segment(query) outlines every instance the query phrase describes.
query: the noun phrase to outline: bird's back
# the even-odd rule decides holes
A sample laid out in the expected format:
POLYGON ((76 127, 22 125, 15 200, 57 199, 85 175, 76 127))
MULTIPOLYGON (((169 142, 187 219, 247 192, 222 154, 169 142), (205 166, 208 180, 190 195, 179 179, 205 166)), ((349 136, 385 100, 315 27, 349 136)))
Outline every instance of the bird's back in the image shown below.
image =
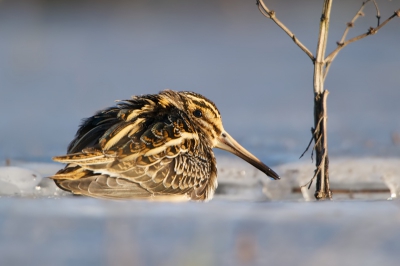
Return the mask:
POLYGON ((180 100, 171 90, 165 94, 147 95, 120 102, 116 106, 99 111, 93 116, 84 120, 79 129, 73 141, 69 145, 67 155, 55 157, 56 161, 67 163, 67 166, 52 177, 60 188, 79 194, 102 198, 124 199, 129 198, 155 198, 178 196, 199 200, 211 198, 216 186, 216 164, 212 149, 202 140, 196 129, 185 114, 177 106, 180 100))

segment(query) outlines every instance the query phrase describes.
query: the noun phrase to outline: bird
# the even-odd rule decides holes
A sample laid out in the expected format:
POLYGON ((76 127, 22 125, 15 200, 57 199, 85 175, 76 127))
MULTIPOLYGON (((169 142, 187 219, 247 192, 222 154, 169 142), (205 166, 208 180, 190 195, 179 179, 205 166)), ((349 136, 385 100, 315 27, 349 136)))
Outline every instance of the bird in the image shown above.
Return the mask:
POLYGON ((279 175, 244 148, 227 133, 223 127, 220 112, 212 101, 197 93, 186 91, 176 91, 167 89, 155 94, 149 94, 134 96, 127 100, 118 101, 113 107, 106 108, 83 120, 74 138, 69 145, 66 155, 53 157, 54 161, 66 164, 66 166, 51 177, 58 187, 74 194, 105 199, 140 199, 170 201, 208 201, 212 198, 217 187, 217 163, 212 148, 218 148, 231 152, 254 166, 273 179, 279 179, 279 175))

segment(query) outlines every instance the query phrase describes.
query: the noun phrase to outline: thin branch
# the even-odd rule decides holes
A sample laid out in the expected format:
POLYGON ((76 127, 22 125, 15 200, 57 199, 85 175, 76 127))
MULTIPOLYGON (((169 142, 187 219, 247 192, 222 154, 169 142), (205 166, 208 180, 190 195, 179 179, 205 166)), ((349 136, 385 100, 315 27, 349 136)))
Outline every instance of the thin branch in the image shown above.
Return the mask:
MULTIPOLYGON (((306 187, 307 185, 309 190, 314 180, 321 171, 324 171, 324 168, 328 165, 325 165, 325 160, 327 160, 327 140, 325 136, 324 140, 322 154, 320 157, 320 161, 317 157, 317 162, 319 161, 319 163, 312 178, 311 178, 309 182, 302 186, 300 187, 306 187)), ((323 131, 326 132, 326 118, 327 120, 326 108, 323 108, 324 111, 323 114, 318 121, 316 128, 313 135, 315 136, 320 128, 321 123, 323 127, 323 131)), ((327 97, 329 93, 329 91, 328 90, 324 90, 322 97, 322 105, 326 107, 327 97)), ((317 140, 315 142, 313 149, 314 150, 315 148, 321 141, 323 134, 321 134, 317 140)), ((327 184, 326 184, 329 190, 329 184, 327 181, 327 184)))
MULTIPOLYGON (((311 128, 311 131, 312 135, 310 141, 305 150, 301 155, 299 158, 299 159, 303 157, 304 155, 308 150, 311 145, 312 141, 315 137, 316 132, 319 131, 319 128, 322 121, 324 117, 321 117, 319 120, 315 129, 313 128, 311 128)), ((316 149, 315 148, 315 147, 319 141, 318 140, 314 146, 313 144, 313 148, 312 150, 316 149)), ((313 161, 312 155, 314 154, 311 154, 311 158, 313 161)))
MULTIPOLYGON (((324 1, 320 23, 319 36, 317 45, 316 58, 314 64, 314 75, 313 79, 314 93, 317 94, 322 94, 324 90, 324 73, 325 55, 327 43, 330 18, 331 8, 332 4, 332 0, 324 0, 324 1)), ((314 119, 316 120, 316 116, 314 119)))
POLYGON ((313 147, 313 150, 315 150, 315 147, 320 143, 322 138, 322 133, 318 138, 313 147))
POLYGON ((390 21, 395 17, 400 17, 400 9, 396 11, 395 10, 394 14, 387 19, 381 24, 375 28, 371 27, 366 33, 359 35, 342 43, 338 45, 336 49, 329 54, 325 59, 325 63, 327 64, 333 61, 337 55, 339 51, 345 47, 349 44, 364 38, 370 35, 374 35, 375 34, 390 21))
POLYGON ((315 57, 305 45, 299 41, 297 37, 276 17, 276 15, 275 11, 269 9, 266 5, 263 0, 257 0, 257 5, 261 13, 266 17, 274 21, 295 43, 302 50, 303 50, 313 62, 315 61, 315 57))
MULTIPOLYGON (((360 8, 357 12, 356 14, 351 21, 347 23, 347 26, 341 39, 338 43, 338 45, 340 45, 344 43, 347 35, 350 29, 350 28, 354 27, 355 22, 359 17, 364 16, 363 10, 366 4, 371 1, 371 0, 365 0, 367 1, 363 2, 360 8)), ((376 0, 372 0, 374 4, 376 10, 377 16, 376 14, 377 22, 377 28, 380 24, 380 13, 379 8, 377 4, 376 0)))
MULTIPOLYGON (((340 41, 339 40, 338 45, 340 45, 344 43, 348 33, 350 29, 350 28, 354 27, 354 24, 357 19, 362 16, 364 16, 363 10, 366 4, 372 0, 368 0, 364 2, 363 2, 360 8, 357 12, 356 14, 351 21, 347 23, 347 26, 340 41)), ((375 2, 376 8, 377 6, 375 2)))
MULTIPOLYGON (((312 163, 313 161, 313 153, 317 145, 321 142, 322 137, 322 133, 318 138, 317 140, 313 146, 311 156, 312 163)), ((319 127, 320 123, 322 123, 322 119, 326 117, 324 116, 322 117, 321 117, 320 121, 317 127, 315 128, 318 128, 319 131, 319 127)), ((316 134, 318 131, 316 130, 314 130, 313 138, 314 137, 315 139, 316 134)))
MULTIPOLYGON (((315 172, 312 178, 305 184, 301 186, 301 188, 306 187, 308 187, 309 190, 314 180, 318 174, 321 170, 321 163, 320 163, 315 171, 315 172)), ((325 156, 325 152, 323 155, 323 159, 325 156)))
MULTIPOLYGON (((317 184, 317 190, 314 196, 318 199, 325 199, 327 196, 330 200, 332 196, 332 194, 329 188, 330 187, 329 182, 329 171, 328 146, 326 133, 327 133, 327 97, 329 93, 329 91, 328 90, 324 90, 324 92, 322 96, 322 108, 323 112, 322 116, 323 120, 322 125, 322 130, 323 134, 321 134, 321 138, 323 135, 323 153, 322 158, 321 158, 319 167, 321 168, 321 171, 324 171, 324 180, 322 184, 320 188, 319 187, 318 182, 317 184)), ((317 178, 317 182, 320 180, 318 180, 317 178)))
POLYGON ((375 6, 377 14, 376 16, 377 20, 377 26, 381 25, 380 24, 380 18, 381 18, 379 9, 376 1, 374 0, 373 1, 373 2, 375 6))
POLYGON ((314 131, 314 136, 315 135, 315 131, 316 132, 320 130, 320 125, 324 117, 323 115, 322 118, 321 116, 314 131))
MULTIPOLYGON (((347 26, 340 41, 338 43, 337 41, 338 48, 344 45, 345 41, 345 40, 350 29, 350 28, 354 27, 355 22, 360 16, 364 16, 363 10, 366 4, 371 1, 371 0, 365 0, 367 1, 363 2, 360 8, 357 12, 356 14, 351 21, 347 23, 347 26)), ((324 76, 323 78, 325 82, 325 80, 329 71, 332 62, 336 56, 336 55, 329 61, 325 60, 325 67, 324 76)), ((377 3, 376 0, 372 0, 374 4, 376 10, 377 26, 378 28, 380 25, 380 20, 381 16, 380 15, 380 11, 377 3)))
POLYGON ((306 148, 299 158, 300 160, 308 150, 311 145, 312 142, 314 138, 314 134, 315 134, 314 128, 311 128, 311 131, 312 135, 310 140, 306 148))
POLYGON ((325 83, 325 80, 327 76, 328 71, 329 73, 330 67, 332 62, 326 62, 325 67, 323 79, 325 83))
MULTIPOLYGON (((320 171, 321 171, 322 167, 322 162, 324 162, 326 158, 326 153, 324 149, 324 152, 322 156, 322 160, 321 158, 320 163, 317 167, 313 176, 310 180, 310 181, 300 187, 304 187, 308 186, 308 188, 309 190, 314 180, 320 171)), ((313 148, 314 149, 316 144, 315 144, 313 148)), ((319 141, 320 140, 316 141, 319 142, 319 141)))

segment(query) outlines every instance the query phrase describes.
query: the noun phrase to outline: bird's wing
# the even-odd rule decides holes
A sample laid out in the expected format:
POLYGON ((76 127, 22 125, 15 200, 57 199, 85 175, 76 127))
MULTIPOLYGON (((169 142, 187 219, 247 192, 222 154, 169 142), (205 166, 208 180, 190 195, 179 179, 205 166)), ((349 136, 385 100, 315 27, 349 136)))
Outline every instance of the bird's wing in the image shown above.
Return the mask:
POLYGON ((81 139, 75 139, 69 148, 75 153, 52 158, 56 161, 69 164, 52 177, 60 187, 76 194, 81 194, 103 198, 143 198, 164 195, 188 195, 194 199, 207 199, 210 195, 209 177, 213 177, 212 188, 216 187, 216 171, 215 160, 211 149, 201 143, 198 134, 182 112, 177 111, 155 117, 153 113, 147 117, 142 111, 134 115, 129 114, 137 111, 121 109, 118 113, 114 109, 107 112, 106 123, 98 115, 96 124, 90 128, 81 131, 81 139), (81 147, 81 143, 89 143, 93 145, 76 152, 76 147, 81 147), (89 140, 90 134, 97 134, 98 138, 95 142, 89 140), (108 123, 109 128, 105 131, 104 124, 108 123))

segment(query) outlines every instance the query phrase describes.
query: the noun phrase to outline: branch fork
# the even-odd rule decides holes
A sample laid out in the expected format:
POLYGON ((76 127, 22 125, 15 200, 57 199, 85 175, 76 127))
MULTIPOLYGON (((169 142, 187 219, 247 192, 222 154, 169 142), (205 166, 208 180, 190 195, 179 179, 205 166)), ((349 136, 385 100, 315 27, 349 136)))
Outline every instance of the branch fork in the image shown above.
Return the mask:
POLYGON ((346 27, 341 40, 336 43, 337 47, 329 55, 325 57, 332 0, 324 0, 323 8, 320 23, 320 27, 319 38, 315 57, 312 52, 278 19, 275 11, 269 9, 263 0, 257 0, 257 4, 258 8, 263 15, 276 23, 311 60, 314 65, 314 128, 311 129, 312 135, 311 140, 300 158, 308 151, 313 139, 315 144, 313 146, 311 156, 313 160, 313 151, 316 150, 316 168, 313 176, 302 188, 306 186, 310 188, 315 178, 317 178, 317 182, 315 196, 318 199, 324 199, 332 197, 329 185, 329 163, 327 139, 327 109, 326 104, 328 91, 324 89, 324 82, 329 71, 332 62, 340 51, 349 44, 371 35, 375 34, 384 26, 395 17, 400 17, 400 9, 395 11, 393 15, 388 18, 382 23, 380 23, 380 12, 376 0, 367 0, 363 2, 360 8, 350 22, 346 23, 346 27), (364 16, 363 9, 368 2, 373 2, 376 10, 377 26, 371 27, 364 33, 350 39, 346 40, 347 35, 350 29, 354 27, 356 21, 359 17, 364 16))

